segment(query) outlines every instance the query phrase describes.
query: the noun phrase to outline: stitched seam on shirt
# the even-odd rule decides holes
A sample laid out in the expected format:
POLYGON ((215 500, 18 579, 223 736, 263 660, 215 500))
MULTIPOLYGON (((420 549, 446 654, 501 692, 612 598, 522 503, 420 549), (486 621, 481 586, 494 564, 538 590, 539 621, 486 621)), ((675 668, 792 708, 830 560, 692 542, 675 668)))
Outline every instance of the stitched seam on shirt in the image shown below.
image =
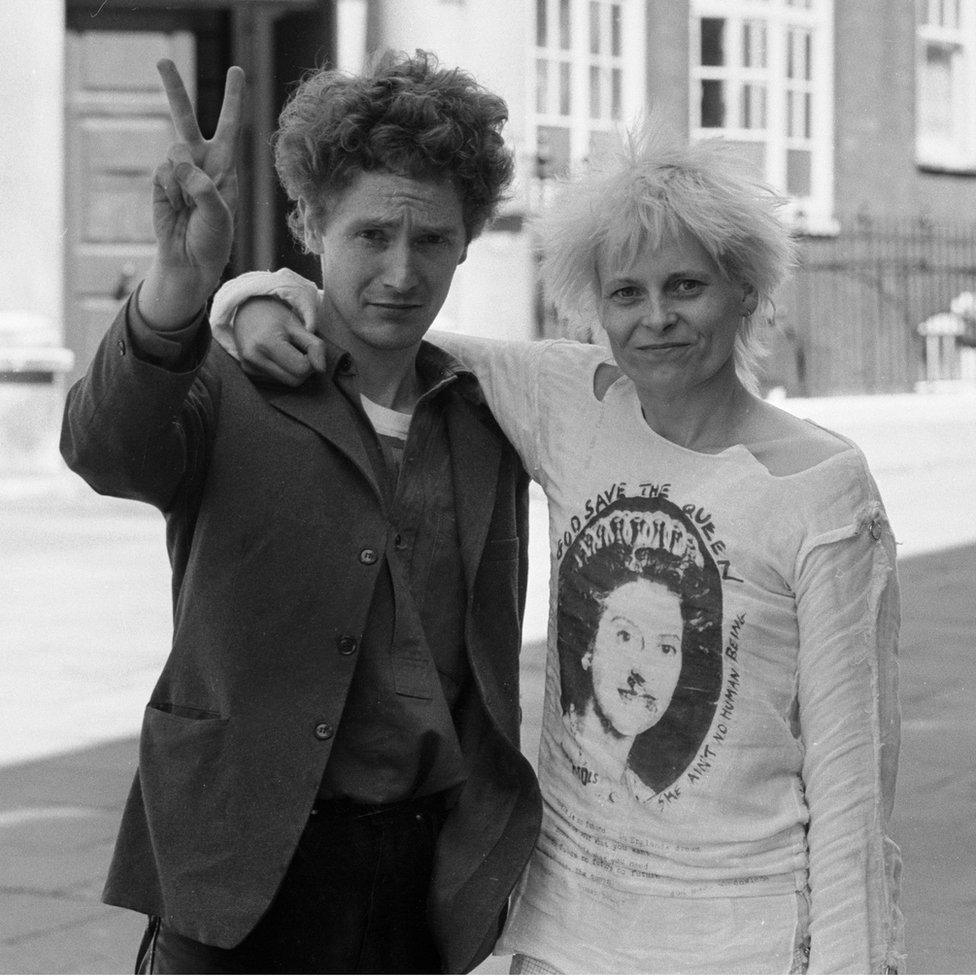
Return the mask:
MULTIPOLYGON (((875 836, 876 858, 875 873, 881 876, 874 881, 880 882, 882 937, 881 945, 877 947, 881 954, 880 962, 890 964, 894 945, 892 892, 889 886, 888 867, 886 852, 887 833, 883 824, 884 802, 881 755, 883 740, 883 730, 881 724, 881 712, 880 661, 875 653, 868 653, 874 704, 871 718, 876 760, 874 790, 875 798, 875 815, 882 827, 875 836)), ((879 628, 882 598, 894 568, 880 537, 875 543, 872 571, 872 585, 865 621, 874 619, 874 632, 878 633, 879 628)), ((872 506, 875 519, 881 507, 878 502, 872 506)), ((865 634, 865 643, 870 629, 865 634)))

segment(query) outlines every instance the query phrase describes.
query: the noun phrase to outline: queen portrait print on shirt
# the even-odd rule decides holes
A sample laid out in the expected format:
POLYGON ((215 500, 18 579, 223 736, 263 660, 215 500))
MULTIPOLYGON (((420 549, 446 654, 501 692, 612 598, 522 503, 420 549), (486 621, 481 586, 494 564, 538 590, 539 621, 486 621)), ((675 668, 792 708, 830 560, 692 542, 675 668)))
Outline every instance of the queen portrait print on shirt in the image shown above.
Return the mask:
POLYGON ((667 497, 619 497, 587 522, 565 548, 558 575, 557 641, 563 726, 562 752, 585 791, 613 803, 629 798, 643 805, 668 790, 699 760, 723 697, 722 573, 693 517, 694 507, 683 508, 667 497))

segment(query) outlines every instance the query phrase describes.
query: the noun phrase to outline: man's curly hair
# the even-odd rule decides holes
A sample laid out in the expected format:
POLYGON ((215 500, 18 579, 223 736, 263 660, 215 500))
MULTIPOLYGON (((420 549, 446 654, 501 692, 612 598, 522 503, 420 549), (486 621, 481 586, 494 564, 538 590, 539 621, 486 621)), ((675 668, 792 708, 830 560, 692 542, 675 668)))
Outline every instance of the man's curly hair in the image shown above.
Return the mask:
POLYGON ((360 171, 386 171, 414 179, 451 180, 459 193, 468 240, 475 238, 494 215, 513 174, 513 158, 500 133, 508 115, 506 103, 459 69, 441 69, 432 54, 418 50, 414 56, 390 52, 381 55, 372 69, 359 76, 322 68, 304 79, 283 107, 273 142, 278 176, 294 207, 288 218, 293 235, 310 250, 321 229, 330 197, 346 189, 360 171))

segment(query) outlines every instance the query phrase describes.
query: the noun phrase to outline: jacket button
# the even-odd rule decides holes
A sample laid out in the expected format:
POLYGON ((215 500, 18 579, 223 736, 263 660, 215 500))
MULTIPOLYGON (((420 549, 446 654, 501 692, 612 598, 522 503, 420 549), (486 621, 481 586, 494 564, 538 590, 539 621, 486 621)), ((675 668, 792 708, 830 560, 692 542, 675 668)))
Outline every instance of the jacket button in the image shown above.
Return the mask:
POLYGON ((356 652, 358 647, 358 643, 356 639, 349 635, 344 635, 337 638, 337 646, 340 654, 345 655, 350 655, 356 652))
POLYGON ((406 548, 406 544, 403 537, 400 533, 396 533, 394 537, 394 545, 397 550, 402 550, 406 548))
POLYGON ((367 547, 361 550, 359 557, 360 562, 367 565, 371 565, 376 563, 378 559, 378 555, 375 549, 367 547))
POLYGON ((126 352, 126 345, 123 339, 119 339, 117 342, 117 347, 120 354, 124 356, 126 352))
POLYGON ((332 726, 326 723, 320 723, 316 725, 314 730, 316 738, 320 740, 329 740, 334 734, 334 730, 332 726))

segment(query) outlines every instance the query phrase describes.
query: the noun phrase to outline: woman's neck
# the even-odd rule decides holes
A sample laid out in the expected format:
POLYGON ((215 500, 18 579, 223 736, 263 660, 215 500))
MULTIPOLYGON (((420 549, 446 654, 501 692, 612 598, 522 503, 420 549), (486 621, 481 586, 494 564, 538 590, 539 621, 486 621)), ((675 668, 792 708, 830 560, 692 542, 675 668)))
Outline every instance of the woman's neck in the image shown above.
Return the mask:
POLYGON ((678 390, 656 389, 636 389, 645 420, 656 433, 675 444, 702 453, 719 453, 731 446, 743 442, 750 416, 757 406, 756 398, 744 387, 732 368, 710 378, 704 383, 678 390))

